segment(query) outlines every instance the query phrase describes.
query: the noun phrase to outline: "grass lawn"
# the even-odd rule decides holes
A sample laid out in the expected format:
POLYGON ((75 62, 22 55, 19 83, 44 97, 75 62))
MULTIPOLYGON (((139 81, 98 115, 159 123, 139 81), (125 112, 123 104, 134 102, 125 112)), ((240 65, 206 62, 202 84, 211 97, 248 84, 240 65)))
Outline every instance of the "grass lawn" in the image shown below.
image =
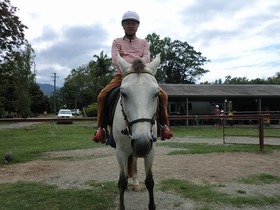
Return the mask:
POLYGON ((14 162, 24 162, 40 158, 42 152, 53 151, 62 151, 76 149, 84 149, 105 146, 101 144, 93 144, 92 139, 92 135, 95 130, 92 126, 88 126, 88 124, 76 122, 73 124, 61 124, 57 125, 56 123, 48 122, 39 124, 22 128, 12 129, 0 129, 0 134, 1 138, 0 145, 0 153, 3 158, 5 153, 11 151, 14 155, 14 162))
MULTIPOLYGON (((96 124, 92 122, 75 122, 72 124, 58 124, 51 122, 45 122, 39 124, 22 128, 12 129, 0 129, 0 154, 4 158, 5 153, 11 151, 14 155, 14 163, 19 162, 24 162, 40 158, 42 152, 55 151, 62 151, 76 149, 86 149, 96 147, 102 147, 105 145, 99 144, 92 144, 92 135, 96 128, 96 124)), ((173 127, 172 129, 175 137, 187 137, 220 138, 222 137, 222 128, 215 128, 211 126, 207 127, 193 127, 173 127)), ((236 151, 245 151, 252 152, 257 145, 233 145, 229 146, 223 145, 193 144, 192 147, 194 149, 188 151, 204 153, 225 151, 223 152, 236 151)), ((240 134, 253 134, 257 130, 250 128, 234 128, 229 131, 240 134)), ((190 148, 190 144, 179 144, 167 142, 166 145, 174 147, 186 147, 190 148)), ((272 135, 280 135, 280 129, 266 130, 272 135)), ((276 146, 272 147, 266 145, 266 149, 272 148, 270 149, 280 148, 276 146)), ((3 160, 0 164, 4 164, 4 160, 3 160)))

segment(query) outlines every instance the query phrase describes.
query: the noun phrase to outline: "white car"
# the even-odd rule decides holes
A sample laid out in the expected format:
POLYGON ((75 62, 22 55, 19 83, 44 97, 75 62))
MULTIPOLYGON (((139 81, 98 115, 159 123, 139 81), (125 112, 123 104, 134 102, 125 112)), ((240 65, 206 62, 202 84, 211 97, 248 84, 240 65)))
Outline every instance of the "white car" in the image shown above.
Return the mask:
POLYGON ((73 122, 72 117, 73 119, 73 117, 72 113, 70 109, 60 109, 58 113, 57 118, 64 119, 68 119, 70 120, 57 121, 57 124, 62 123, 68 123, 72 124, 73 122))

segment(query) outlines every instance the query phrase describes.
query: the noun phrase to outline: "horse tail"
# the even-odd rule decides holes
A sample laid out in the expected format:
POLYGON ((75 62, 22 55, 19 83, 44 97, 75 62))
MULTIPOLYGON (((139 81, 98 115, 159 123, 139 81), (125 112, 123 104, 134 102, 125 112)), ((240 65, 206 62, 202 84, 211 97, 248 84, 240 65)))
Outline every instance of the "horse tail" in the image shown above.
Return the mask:
POLYGON ((133 166, 133 158, 131 154, 128 158, 128 176, 130 179, 133 175, 133 170, 134 172, 133 168, 134 164, 133 166))

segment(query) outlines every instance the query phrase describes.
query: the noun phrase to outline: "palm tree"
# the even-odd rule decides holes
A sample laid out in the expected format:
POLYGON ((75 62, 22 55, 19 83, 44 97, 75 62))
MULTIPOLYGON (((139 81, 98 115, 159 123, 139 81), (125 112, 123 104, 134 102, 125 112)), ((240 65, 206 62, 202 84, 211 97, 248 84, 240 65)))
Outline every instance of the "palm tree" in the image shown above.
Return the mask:
POLYGON ((108 58, 107 54, 105 54, 105 56, 103 51, 101 51, 100 55, 93 55, 94 58, 96 58, 95 64, 96 68, 96 74, 102 78, 108 74, 111 74, 112 72, 112 65, 111 58, 108 58))

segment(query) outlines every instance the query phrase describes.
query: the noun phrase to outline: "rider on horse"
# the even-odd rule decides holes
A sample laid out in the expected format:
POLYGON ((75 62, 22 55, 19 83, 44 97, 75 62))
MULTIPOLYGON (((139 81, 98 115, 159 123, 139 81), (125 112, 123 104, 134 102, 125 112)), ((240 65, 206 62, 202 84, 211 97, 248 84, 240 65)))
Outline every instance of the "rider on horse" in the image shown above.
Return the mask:
MULTIPOLYGON (((113 41, 111 53, 112 53, 112 61, 116 68, 115 73, 115 77, 111 81, 99 94, 97 99, 98 107, 98 114, 97 118, 98 128, 93 137, 93 141, 104 143, 107 141, 107 125, 106 118, 104 110, 104 105, 105 99, 107 95, 110 91, 116 87, 120 86, 122 81, 123 75, 117 63, 117 51, 121 57, 129 63, 131 63, 136 59, 140 59, 146 63, 150 63, 150 53, 149 46, 148 42, 144 39, 137 38, 136 35, 140 22, 139 16, 136 12, 132 11, 128 11, 123 14, 121 23, 123 28, 125 32, 125 37, 117 38, 113 41)), ((160 100, 158 121, 161 124, 160 129, 161 140, 169 139, 173 136, 171 131, 168 125, 168 120, 167 107, 168 97, 164 90, 161 87, 159 96, 160 100)))

